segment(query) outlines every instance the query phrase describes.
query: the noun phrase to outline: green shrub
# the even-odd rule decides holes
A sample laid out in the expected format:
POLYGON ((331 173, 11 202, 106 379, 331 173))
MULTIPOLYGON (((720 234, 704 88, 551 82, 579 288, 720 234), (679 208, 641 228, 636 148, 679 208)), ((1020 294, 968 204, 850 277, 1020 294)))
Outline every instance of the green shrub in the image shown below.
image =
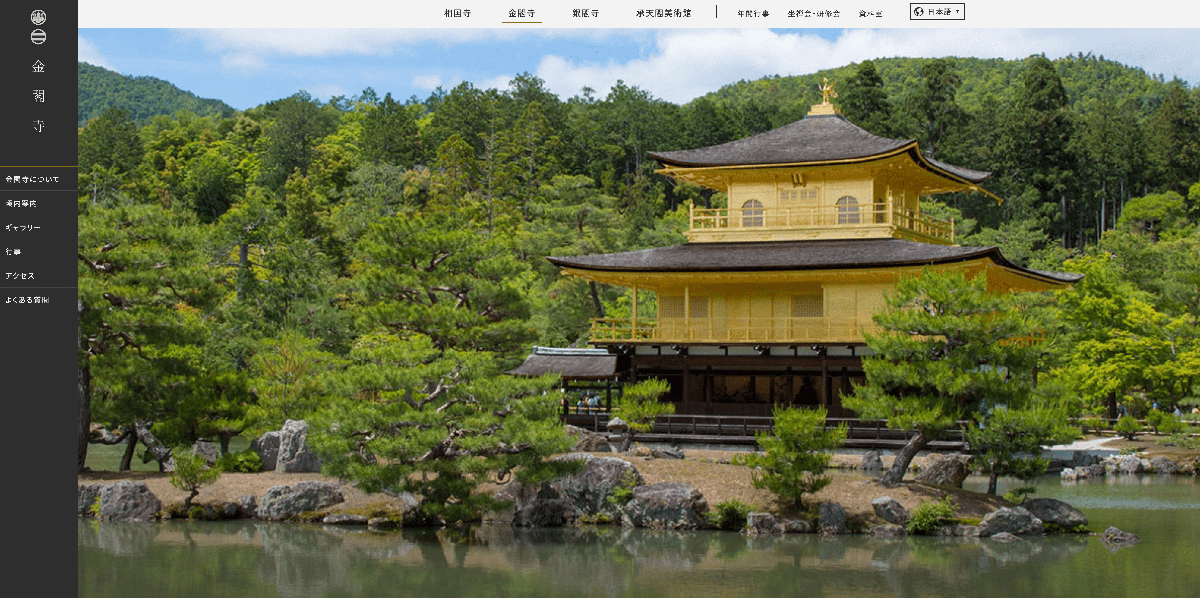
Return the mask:
POLYGON ((219 468, 209 468, 202 457, 182 449, 176 449, 173 456, 175 464, 175 469, 171 474, 169 480, 172 485, 179 489, 191 493, 184 499, 184 509, 190 509, 192 499, 199 494, 199 488, 216 481, 219 477, 221 472, 219 468))
POLYGON ((1172 435, 1158 440, 1159 444, 1178 447, 1191 450, 1200 450, 1200 437, 1195 436, 1191 436, 1185 433, 1176 433, 1172 435))
POLYGON ((1104 422, 1099 416, 1090 416, 1084 418, 1079 421, 1082 431, 1086 434, 1090 430, 1097 434, 1099 434, 1104 427, 1104 422))
POLYGON ((636 434, 647 432, 652 429, 655 421, 660 415, 669 415, 674 413, 674 404, 669 402, 660 402, 660 397, 669 391, 669 385, 666 381, 658 379, 647 379, 625 387, 622 393, 614 403, 614 409, 620 417, 627 421, 627 430, 620 448, 621 452, 628 451, 636 434))
POLYGON ((1189 425, 1172 415, 1166 415, 1159 423, 1157 427, 1158 432, 1165 435, 1173 435, 1180 434, 1187 431, 1190 427, 1189 425))
POLYGON ((831 457, 826 451, 840 447, 846 437, 846 429, 844 425, 832 430, 826 429, 826 409, 813 410, 776 407, 774 411, 774 427, 771 433, 757 433, 756 440, 765 452, 761 454, 751 453, 735 457, 733 463, 756 468, 752 473, 753 487, 770 489, 783 504, 803 507, 802 497, 806 493, 815 493, 829 484, 831 478, 821 475, 828 466, 831 457))
POLYGON ((618 486, 613 489, 611 493, 606 499, 611 505, 618 506, 622 506, 628 503, 633 497, 633 492, 638 483, 637 475, 632 471, 627 470, 623 476, 618 486))
POLYGON ((593 516, 585 514, 580 516, 577 521, 582 525, 601 525, 613 523, 612 519, 608 514, 600 513, 593 516))
POLYGON ((257 452, 248 449, 243 451, 228 453, 219 457, 216 462, 216 467, 222 471, 229 472, 256 473, 260 471, 262 467, 262 463, 261 458, 257 452))
POLYGON ((1142 431, 1142 426, 1134 417, 1128 416, 1121 417, 1113 428, 1115 432, 1129 440, 1133 440, 1137 434, 1142 431))
POLYGON ((911 534, 922 534, 929 533, 951 522, 954 516, 954 509, 951 499, 948 495, 941 501, 934 503, 923 503, 914 508, 906 525, 906 530, 911 534))
POLYGON ((712 526, 719 529, 734 531, 740 530, 745 527, 748 515, 751 511, 751 507, 735 499, 730 499, 717 504, 714 510, 709 513, 709 519, 712 526))
POLYGON ((1146 424, 1150 426, 1156 435, 1160 433, 1160 428, 1165 420, 1174 418, 1159 410, 1153 409, 1148 412, 1145 418, 1146 424))

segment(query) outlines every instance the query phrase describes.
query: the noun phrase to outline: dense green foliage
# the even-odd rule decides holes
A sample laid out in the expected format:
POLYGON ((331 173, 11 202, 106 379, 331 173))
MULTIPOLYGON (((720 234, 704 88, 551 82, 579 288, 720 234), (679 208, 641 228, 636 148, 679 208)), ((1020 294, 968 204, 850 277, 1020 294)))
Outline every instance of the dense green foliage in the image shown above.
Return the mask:
MULTIPOLYGON (((690 148, 739 138, 799 119, 820 97, 820 77, 838 81, 845 113, 877 134, 916 139, 938 159, 996 173, 984 184, 1006 202, 959 194, 922 199, 923 211, 955 217, 966 244, 996 244, 1017 265, 1084 272, 1084 282, 1058 294, 1040 326, 1056 340, 1040 347, 1039 372, 1068 388, 1071 412, 1114 415, 1117 399, 1142 417, 1156 400, 1163 409, 1200 402, 1200 143, 1200 92, 1091 55, 1057 60, 883 59, 806 75, 737 83, 680 107, 622 82, 602 96, 589 88, 564 101, 528 72, 515 76, 506 89, 480 89, 468 82, 401 102, 367 88, 359 96, 322 101, 302 92, 239 112, 171 101, 94 77, 116 77, 81 64, 79 263, 81 462, 92 419, 135 446, 135 424, 146 423, 169 445, 278 428, 287 417, 325 421, 328 451, 360 448, 386 464, 335 463, 344 473, 395 488, 436 470, 449 482, 495 475, 529 456, 529 471, 554 442, 538 421, 543 385, 511 387, 499 373, 515 366, 531 344, 580 346, 593 317, 621 316, 630 310, 627 290, 562 277, 543 257, 632 250, 682 242, 688 202, 720 208, 725 196, 655 175, 646 152, 690 148), (458 452, 530 445, 523 457, 485 459, 492 474, 411 454, 439 428, 462 435, 458 452), (419 407, 448 375, 475 404, 455 428, 419 407), (381 428, 372 438, 337 436, 333 423, 355 432, 381 428), (392 431, 387 422, 421 422, 392 431), (507 431, 478 434, 501 422, 507 431), (394 379, 390 366, 411 370, 394 379)), ((949 358, 924 362, 938 388, 893 384, 904 411, 862 410, 909 425, 926 416, 938 426, 991 403, 1015 405, 1017 384, 1002 386, 999 374, 978 385, 950 372, 968 368, 958 346, 927 347, 949 358), (945 399, 945 409, 909 409, 906 401, 919 395, 945 399)), ((469 485, 428 489, 432 505, 474 505, 469 485)), ((643 295, 641 308, 653 310, 654 298, 643 295)), ((996 363, 1015 372, 1029 364, 996 363)), ((468 408, 464 398, 444 411, 468 408)))
POLYGON ((216 467, 224 472, 254 473, 259 472, 262 468, 262 463, 261 458, 257 452, 248 448, 247 450, 223 454, 216 460, 216 467))
POLYGON ((1141 433, 1143 429, 1141 424, 1132 416, 1122 416, 1113 427, 1114 431, 1129 440, 1133 440, 1137 434, 1141 433))
POLYGON ((940 502, 925 502, 920 504, 912 510, 910 517, 905 526, 908 533, 913 534, 924 534, 931 533, 952 521, 954 516, 954 507, 948 495, 940 502))
POLYGON ((748 514, 752 511, 752 507, 734 498, 718 503, 709 514, 709 521, 713 528, 730 531, 740 531, 746 526, 748 514))
POLYGON ((866 418, 887 420, 889 428, 916 431, 883 479, 885 483, 899 483, 916 451, 960 420, 983 416, 1001 407, 1019 408, 1027 403, 1033 391, 1033 375, 1042 347, 1022 341, 1041 328, 1040 311, 1019 295, 988 293, 982 275, 968 280, 962 272, 926 270, 919 275, 900 279, 888 301, 888 310, 873 317, 883 332, 867 335, 867 343, 876 354, 862 360, 866 383, 855 387, 853 395, 845 397, 844 404, 866 418))
POLYGON ((847 432, 844 424, 831 430, 826 427, 826 410, 786 408, 776 406, 774 410, 774 426, 770 433, 762 432, 756 434, 756 441, 763 452, 739 455, 734 462, 754 468, 751 481, 754 487, 769 489, 784 505, 803 507, 803 495, 817 492, 829 484, 832 479, 822 475, 831 460, 828 451, 841 446, 847 432))
POLYGON ((350 365, 339 372, 332 383, 338 390, 317 416, 309 439, 324 461, 324 472, 354 481, 365 491, 412 492, 420 497, 425 516, 446 522, 474 520, 497 503, 488 495, 475 492, 475 487, 494 476, 504 481, 511 473, 526 481, 541 481, 564 470, 564 464, 543 461, 550 454, 567 451, 571 444, 557 421, 557 397, 547 392, 554 380, 517 378, 501 374, 489 352, 437 348, 430 338, 417 335, 396 336, 382 331, 363 336, 349 355, 350 365))
POLYGON ((1002 476, 1012 477, 1021 480, 1030 480, 1044 473, 1049 461, 1040 457, 1043 446, 1069 442, 1078 436, 1076 428, 1066 426, 1066 416, 1059 410, 1038 406, 1019 408, 1010 408, 1006 406, 984 416, 977 426, 968 426, 965 431, 972 453, 976 455, 975 468, 989 476, 987 494, 996 495, 998 478, 1002 476))
POLYGON ((168 82, 154 77, 130 77, 83 62, 79 62, 77 78, 78 84, 78 119, 80 127, 113 106, 130 111, 135 121, 144 121, 152 116, 174 114, 179 111, 185 110, 202 115, 227 116, 233 113, 234 109, 220 100, 198 98, 195 94, 182 90, 168 82))
POLYGON ((674 403, 659 401, 660 397, 668 392, 670 385, 663 379, 648 379, 626 386, 614 405, 614 410, 618 416, 625 420, 628 426, 621 450, 626 451, 638 432, 650 431, 657 417, 674 413, 674 403))
POLYGON ((184 510, 190 509, 191 502, 199 493, 199 489, 214 482, 219 479, 222 470, 215 467, 209 468, 202 457, 183 448, 175 449, 173 458, 175 466, 169 477, 170 484, 183 491, 190 492, 184 501, 184 510))

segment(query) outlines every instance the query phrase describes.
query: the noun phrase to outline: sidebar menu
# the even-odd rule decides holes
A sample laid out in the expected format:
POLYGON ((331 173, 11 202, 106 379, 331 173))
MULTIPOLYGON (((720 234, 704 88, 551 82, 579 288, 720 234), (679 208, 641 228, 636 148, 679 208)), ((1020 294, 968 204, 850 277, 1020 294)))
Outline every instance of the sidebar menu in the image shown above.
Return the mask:
POLYGON ((62 544, 74 536, 73 495, 65 469, 75 466, 77 395, 77 134, 77 73, 78 15, 76 2, 57 0, 11 0, 0 11, 0 99, 0 294, 0 393, 4 423, 13 453, 9 462, 16 480, 37 488, 34 496, 3 498, 5 512, 25 512, 14 534, 31 540, 9 564, 14 572, 41 570, 55 579, 47 592, 68 591, 75 582, 74 568, 62 558, 72 548, 62 544))

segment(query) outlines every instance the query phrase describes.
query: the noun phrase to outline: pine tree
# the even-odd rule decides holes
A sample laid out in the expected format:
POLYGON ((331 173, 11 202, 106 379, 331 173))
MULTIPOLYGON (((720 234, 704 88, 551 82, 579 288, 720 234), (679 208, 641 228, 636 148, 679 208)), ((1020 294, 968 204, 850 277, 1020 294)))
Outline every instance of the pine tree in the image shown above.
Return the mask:
POLYGON ((361 336, 349 356, 351 364, 331 380, 339 397, 316 418, 310 441, 322 457, 325 473, 354 481, 365 491, 411 492, 420 497, 422 512, 430 521, 473 521, 485 510, 498 505, 490 495, 475 491, 481 483, 493 480, 506 481, 511 474, 525 481, 543 481, 571 466, 546 460, 549 455, 569 450, 570 442, 557 418, 558 394, 547 392, 555 382, 554 378, 522 379, 501 373, 491 353, 437 347, 431 339, 421 334, 378 332, 361 336))
POLYGON ((827 411, 823 408, 814 410, 779 407, 774 408, 774 429, 769 433, 758 433, 755 438, 763 453, 754 453, 738 458, 734 462, 756 468, 752 475, 753 487, 770 489, 785 505, 803 507, 803 494, 812 494, 821 490, 831 482, 830 477, 821 475, 829 465, 831 455, 827 452, 841 446, 846 436, 845 423, 834 429, 826 428, 827 411))
POLYGON ((883 81, 876 69, 874 62, 866 60, 859 65, 855 75, 849 79, 840 95, 842 112, 849 121, 874 134, 886 137, 893 135, 894 119, 892 106, 885 91, 883 81))
POLYGON ((901 482, 911 460, 924 446, 960 420, 990 411, 998 405, 1023 405, 1033 386, 1033 372, 1040 350, 1027 341, 1039 327, 1035 320, 1037 310, 1017 309, 1016 296, 988 292, 984 275, 968 280, 961 271, 938 272, 927 268, 921 275, 900 279, 888 301, 889 309, 873 318, 884 331, 866 335, 868 345, 876 354, 862 359, 866 379, 843 403, 864 419, 886 419, 890 428, 910 431, 914 435, 895 458, 893 467, 880 478, 887 485, 901 482))

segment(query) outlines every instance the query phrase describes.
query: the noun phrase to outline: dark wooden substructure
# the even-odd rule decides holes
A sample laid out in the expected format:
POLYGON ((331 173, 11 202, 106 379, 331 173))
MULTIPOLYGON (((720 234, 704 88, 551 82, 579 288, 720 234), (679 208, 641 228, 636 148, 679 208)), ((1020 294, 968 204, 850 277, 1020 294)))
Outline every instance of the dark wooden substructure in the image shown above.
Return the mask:
MULTIPOLYGON (((764 416, 736 416, 680 415, 660 416, 651 432, 637 434, 638 441, 686 444, 756 445, 755 435, 760 432, 769 432, 773 426, 773 418, 764 416)), ((908 431, 889 429, 883 420, 866 421, 854 418, 827 418, 826 425, 829 430, 843 424, 847 426, 847 437, 843 448, 881 449, 898 450, 912 437, 908 431)), ((960 422, 956 428, 945 432, 939 439, 926 446, 927 450, 954 452, 966 450, 967 445, 961 428, 967 422, 960 422)), ((602 413, 572 416, 572 425, 603 433, 610 416, 602 413)))
POLYGON ((861 358, 867 347, 860 345, 769 346, 765 345, 609 345, 608 350, 620 353, 622 364, 628 363, 628 380, 635 381, 652 378, 665 379, 671 387, 664 400, 674 403, 676 415, 759 416, 769 418, 775 405, 809 408, 825 407, 830 417, 854 417, 853 413, 842 406, 841 397, 852 391, 852 383, 863 381, 861 358))

